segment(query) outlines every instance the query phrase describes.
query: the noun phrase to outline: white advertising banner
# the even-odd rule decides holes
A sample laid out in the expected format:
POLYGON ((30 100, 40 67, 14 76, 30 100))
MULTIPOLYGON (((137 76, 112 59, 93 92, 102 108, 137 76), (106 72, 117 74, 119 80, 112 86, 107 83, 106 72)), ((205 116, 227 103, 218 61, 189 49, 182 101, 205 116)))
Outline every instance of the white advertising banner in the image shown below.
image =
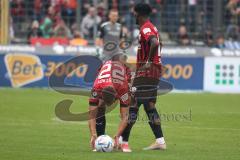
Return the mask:
POLYGON ((218 92, 221 93, 240 93, 240 58, 216 57, 207 57, 205 58, 204 67, 204 91, 218 92))

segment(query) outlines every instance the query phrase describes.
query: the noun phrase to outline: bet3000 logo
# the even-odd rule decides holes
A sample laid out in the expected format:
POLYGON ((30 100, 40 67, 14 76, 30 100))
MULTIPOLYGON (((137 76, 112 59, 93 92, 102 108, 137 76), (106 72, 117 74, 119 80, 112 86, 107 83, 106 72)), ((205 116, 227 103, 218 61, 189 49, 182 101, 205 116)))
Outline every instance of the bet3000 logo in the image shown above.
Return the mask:
POLYGON ((34 55, 22 54, 7 54, 5 57, 5 63, 11 83, 13 87, 20 87, 27 84, 37 81, 43 78, 44 75, 41 62, 38 56, 34 55))

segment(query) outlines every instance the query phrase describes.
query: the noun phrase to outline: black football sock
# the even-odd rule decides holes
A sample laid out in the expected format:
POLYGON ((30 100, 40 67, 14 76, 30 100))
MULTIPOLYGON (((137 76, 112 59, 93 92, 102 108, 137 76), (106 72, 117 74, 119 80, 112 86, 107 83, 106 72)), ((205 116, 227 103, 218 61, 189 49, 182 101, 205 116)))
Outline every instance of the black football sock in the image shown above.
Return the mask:
POLYGON ((105 114, 105 107, 103 108, 99 107, 98 110, 96 121, 96 128, 97 136, 100 136, 105 134, 106 121, 105 114))
POLYGON ((160 122, 160 118, 158 113, 156 109, 157 108, 152 108, 150 109, 148 108, 149 106, 144 105, 145 113, 146 111, 149 120, 149 124, 151 128, 153 133, 154 133, 156 139, 159 138, 163 137, 163 134, 160 122))
POLYGON ((124 130, 122 134, 123 141, 128 142, 131 130, 137 119, 138 113, 138 111, 139 109, 135 107, 130 107, 129 112, 128 124, 124 130))

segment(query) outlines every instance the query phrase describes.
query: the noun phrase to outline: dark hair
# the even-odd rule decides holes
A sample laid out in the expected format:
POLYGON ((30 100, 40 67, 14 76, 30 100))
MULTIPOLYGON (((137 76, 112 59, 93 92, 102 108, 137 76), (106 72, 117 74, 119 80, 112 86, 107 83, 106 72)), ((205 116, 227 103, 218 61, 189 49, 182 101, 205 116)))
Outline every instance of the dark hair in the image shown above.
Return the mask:
POLYGON ((143 3, 139 3, 135 5, 134 10, 136 12, 141 16, 148 16, 152 13, 152 9, 149 4, 143 3))
POLYGON ((119 61, 121 57, 125 57, 123 58, 127 59, 127 55, 126 55, 122 53, 116 53, 118 54, 114 54, 111 58, 112 61, 119 61))

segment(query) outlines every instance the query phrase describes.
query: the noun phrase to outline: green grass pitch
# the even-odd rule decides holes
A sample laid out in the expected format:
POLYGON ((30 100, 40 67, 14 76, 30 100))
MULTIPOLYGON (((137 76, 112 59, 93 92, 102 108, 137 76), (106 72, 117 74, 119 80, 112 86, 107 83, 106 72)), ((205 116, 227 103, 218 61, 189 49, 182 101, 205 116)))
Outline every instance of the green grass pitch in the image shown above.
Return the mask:
MULTIPOLYGON (((108 160, 126 160, 131 159, 135 160, 148 159, 173 160, 177 159, 182 160, 222 160, 226 159, 231 160, 240 160, 240 95, 234 94, 212 94, 208 93, 190 94, 169 94, 159 97, 157 107, 161 112, 163 118, 162 124, 168 148, 166 151, 142 151, 142 148, 147 146, 153 142, 154 138, 146 119, 145 114, 141 107, 140 114, 140 118, 134 127, 130 138, 130 142, 133 152, 129 153, 114 152, 110 153, 94 153, 90 151, 89 144, 89 134, 87 122, 64 122, 57 119, 54 112, 55 105, 61 100, 66 99, 72 99, 74 102, 71 108, 72 112, 82 112, 87 110, 88 104, 87 97, 65 95, 45 89, 10 89, 2 88, 0 91, 0 160, 85 160, 89 159, 108 160)), ((119 111, 117 107, 115 110, 107 115, 107 134, 113 136, 117 128, 119 118, 118 113, 119 111)))

